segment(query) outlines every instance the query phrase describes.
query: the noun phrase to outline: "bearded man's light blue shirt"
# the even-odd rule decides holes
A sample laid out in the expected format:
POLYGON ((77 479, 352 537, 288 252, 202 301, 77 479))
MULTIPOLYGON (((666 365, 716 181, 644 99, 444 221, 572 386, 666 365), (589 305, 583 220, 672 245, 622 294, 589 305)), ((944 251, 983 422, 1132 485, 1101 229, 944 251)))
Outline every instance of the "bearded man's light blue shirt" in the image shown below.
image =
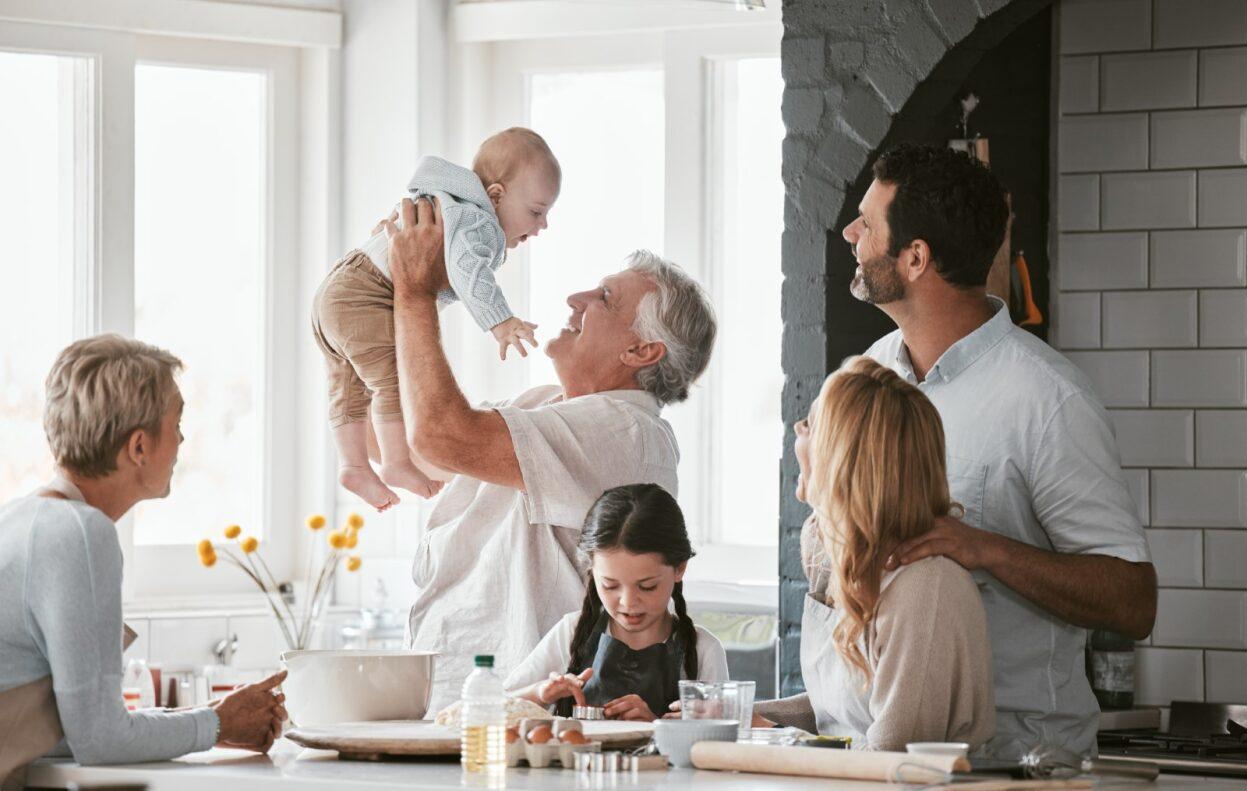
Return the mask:
MULTIPOLYGON (((993 298, 996 316, 950 347, 936 362, 923 381, 918 383, 899 329, 878 341, 865 353, 919 387, 938 409, 944 425, 951 496, 965 507, 967 524, 1046 550, 1062 553, 1106 555, 1133 562, 1151 562, 1146 538, 1124 476, 1108 415, 1086 376, 1066 358, 1012 322, 1002 301, 993 298)), ((993 655, 998 733, 988 746, 991 755, 1013 759, 1040 743, 1063 746, 1081 754, 1094 751, 1099 708, 1086 677, 1084 654, 1086 630, 1067 623, 1020 596, 986 572, 975 572, 986 611, 993 655)))

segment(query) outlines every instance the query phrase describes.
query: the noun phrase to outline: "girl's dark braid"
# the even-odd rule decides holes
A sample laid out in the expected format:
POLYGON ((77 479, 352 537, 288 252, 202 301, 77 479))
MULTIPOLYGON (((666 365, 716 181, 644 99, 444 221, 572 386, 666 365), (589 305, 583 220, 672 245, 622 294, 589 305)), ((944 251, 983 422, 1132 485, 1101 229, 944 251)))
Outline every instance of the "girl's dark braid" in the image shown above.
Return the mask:
MULTIPOLYGON (((587 588, 580 615, 571 639, 569 664, 566 672, 575 675, 580 673, 587 642, 593 632, 602 611, 602 605, 590 570, 587 580, 587 588)), ((556 714, 560 716, 571 717, 574 698, 563 698, 556 703, 556 714)))
POLYGON ((583 668, 579 665, 584 661, 582 655, 599 618, 602 610, 602 606, 591 571, 587 579, 587 588, 581 612, 571 639, 569 664, 567 672, 571 674, 578 674, 583 668))
POLYGON ((698 679, 699 666, 697 650, 697 633, 695 625, 687 613, 686 603, 682 591, 682 582, 677 582, 674 587, 672 597, 676 614, 675 630, 681 637, 684 644, 684 667, 686 677, 691 680, 698 679))

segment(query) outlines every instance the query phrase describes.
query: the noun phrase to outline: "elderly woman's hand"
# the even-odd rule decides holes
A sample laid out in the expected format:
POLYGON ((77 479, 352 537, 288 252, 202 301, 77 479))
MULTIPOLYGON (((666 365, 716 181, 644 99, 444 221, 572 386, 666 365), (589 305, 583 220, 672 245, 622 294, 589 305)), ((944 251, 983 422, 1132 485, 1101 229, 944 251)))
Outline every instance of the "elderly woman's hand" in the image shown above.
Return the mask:
POLYGON ((252 750, 263 753, 267 752, 274 740, 280 736, 282 724, 287 717, 284 705, 284 694, 275 688, 286 678, 286 672, 282 671, 256 683, 242 686, 213 705, 220 723, 218 745, 252 750))

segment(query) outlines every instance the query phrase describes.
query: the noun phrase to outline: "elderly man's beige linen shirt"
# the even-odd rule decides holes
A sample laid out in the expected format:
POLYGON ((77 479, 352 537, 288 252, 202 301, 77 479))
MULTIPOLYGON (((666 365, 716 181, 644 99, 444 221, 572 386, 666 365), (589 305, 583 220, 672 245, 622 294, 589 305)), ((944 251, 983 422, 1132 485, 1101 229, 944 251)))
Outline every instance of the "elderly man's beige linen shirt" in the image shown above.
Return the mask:
POLYGON ((508 402, 492 405, 506 421, 524 482, 524 492, 459 474, 452 479, 439 497, 414 560, 412 576, 419 591, 410 613, 409 638, 412 648, 439 652, 431 708, 432 713, 457 700, 475 654, 494 654, 496 671, 505 678, 567 612, 580 609, 585 591, 583 566, 576 549, 584 519, 590 507, 605 489, 633 483, 655 483, 676 495, 678 450, 672 427, 661 416, 658 400, 642 390, 609 391, 562 401, 559 387, 545 386, 532 389, 508 402))

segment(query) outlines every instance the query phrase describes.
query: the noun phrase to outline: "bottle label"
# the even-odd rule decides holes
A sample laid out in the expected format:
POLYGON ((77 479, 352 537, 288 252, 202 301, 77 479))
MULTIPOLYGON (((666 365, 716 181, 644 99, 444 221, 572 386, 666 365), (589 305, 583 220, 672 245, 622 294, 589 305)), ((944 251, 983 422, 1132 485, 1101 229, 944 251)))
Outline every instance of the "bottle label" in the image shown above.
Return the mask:
POLYGON ((1108 692, 1133 692, 1134 681, 1135 656, 1133 651, 1092 651, 1092 689, 1108 692))

